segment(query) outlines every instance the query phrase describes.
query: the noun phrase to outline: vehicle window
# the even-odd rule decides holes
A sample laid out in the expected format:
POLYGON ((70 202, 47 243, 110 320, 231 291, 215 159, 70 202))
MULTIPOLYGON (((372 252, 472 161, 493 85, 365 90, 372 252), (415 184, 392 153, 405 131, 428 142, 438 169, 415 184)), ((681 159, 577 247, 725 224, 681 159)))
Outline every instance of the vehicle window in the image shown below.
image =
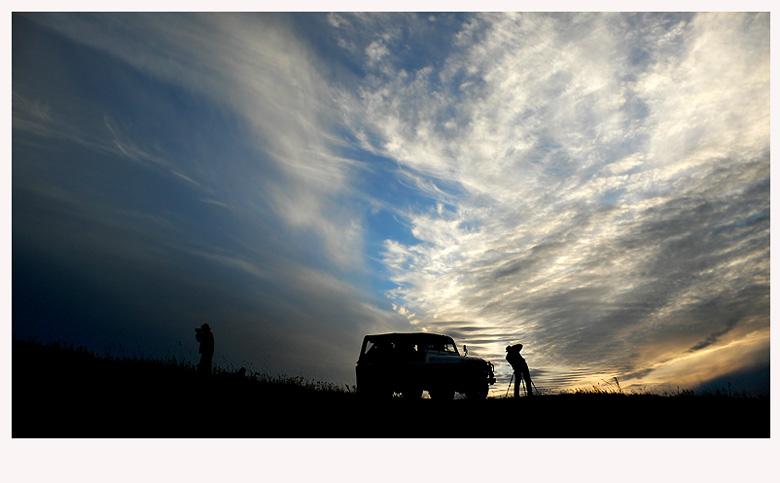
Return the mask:
MULTIPOLYGON (((380 356, 385 357, 391 356, 398 357, 410 357, 421 352, 421 346, 410 342, 402 341, 398 341, 382 340, 378 341, 368 340, 365 345, 363 355, 371 358, 380 356)), ((444 350, 441 346, 438 350, 444 350)))
POLYGON ((443 351, 446 352, 451 353, 458 354, 458 352, 454 344, 455 343, 448 343, 444 345, 443 351))
POLYGON ((395 346, 396 351, 400 352, 401 353, 407 353, 416 352, 417 348, 416 349, 416 345, 407 343, 406 344, 396 343, 395 346))
POLYGON ((458 354, 458 352, 454 344, 455 343, 448 343, 436 342, 434 343, 428 343, 425 347, 426 351, 431 351, 444 352, 458 354))
POLYGON ((365 355, 372 356, 376 356, 380 354, 385 354, 393 350, 393 344, 385 341, 381 341, 377 342, 368 340, 366 344, 365 355))
POLYGON ((372 351, 372 350, 375 346, 375 344, 373 341, 369 340, 368 342, 367 340, 364 350, 364 354, 367 354, 372 351))

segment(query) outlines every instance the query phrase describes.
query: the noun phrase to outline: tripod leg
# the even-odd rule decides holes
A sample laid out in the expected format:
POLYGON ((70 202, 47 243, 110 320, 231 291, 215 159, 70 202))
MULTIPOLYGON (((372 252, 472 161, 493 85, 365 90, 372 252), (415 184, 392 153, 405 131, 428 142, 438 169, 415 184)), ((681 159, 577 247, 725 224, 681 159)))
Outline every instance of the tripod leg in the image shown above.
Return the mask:
POLYGON ((540 395, 540 391, 539 393, 538 389, 533 381, 531 381, 532 386, 534 390, 535 390, 537 395, 540 395))

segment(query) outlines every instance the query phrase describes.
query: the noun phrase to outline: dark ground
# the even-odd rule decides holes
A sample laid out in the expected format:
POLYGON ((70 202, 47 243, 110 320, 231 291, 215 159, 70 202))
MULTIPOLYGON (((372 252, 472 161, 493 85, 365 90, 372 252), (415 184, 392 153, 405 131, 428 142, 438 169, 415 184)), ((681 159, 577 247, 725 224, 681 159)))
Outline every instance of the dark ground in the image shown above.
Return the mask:
POLYGON ((330 390, 315 390, 303 385, 264 382, 225 374, 200 379, 193 370, 175 364, 97 358, 86 352, 14 341, 12 360, 12 438, 436 438, 770 438, 770 397, 744 397, 705 395, 654 396, 650 395, 596 394, 543 395, 535 398, 439 401, 425 399, 413 402, 393 399, 380 404, 364 402, 353 393, 330 390))

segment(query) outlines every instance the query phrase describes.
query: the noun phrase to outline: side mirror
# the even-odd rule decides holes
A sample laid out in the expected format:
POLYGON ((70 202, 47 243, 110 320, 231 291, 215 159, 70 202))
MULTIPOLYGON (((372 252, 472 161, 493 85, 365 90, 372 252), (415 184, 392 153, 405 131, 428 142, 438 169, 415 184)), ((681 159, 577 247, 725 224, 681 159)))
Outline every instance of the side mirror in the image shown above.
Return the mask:
POLYGON ((467 356, 468 354, 468 350, 466 345, 464 344, 463 348, 464 352, 464 356, 467 356))

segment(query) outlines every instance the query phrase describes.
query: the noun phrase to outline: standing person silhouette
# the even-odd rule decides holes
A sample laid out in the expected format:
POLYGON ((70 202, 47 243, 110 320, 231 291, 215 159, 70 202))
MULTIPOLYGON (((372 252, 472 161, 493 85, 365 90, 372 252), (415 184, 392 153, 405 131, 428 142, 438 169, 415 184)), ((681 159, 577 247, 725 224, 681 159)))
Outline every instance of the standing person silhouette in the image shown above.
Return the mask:
POLYGON ((527 396, 533 396, 532 383, 528 366, 524 358, 519 354, 523 346, 522 344, 516 344, 505 347, 507 354, 506 359, 513 368, 515 375, 514 397, 519 398, 520 387, 519 380, 522 377, 525 383, 526 393, 527 396))
POLYGON ((201 356, 200 362, 198 368, 198 372, 202 375, 210 375, 212 371, 212 361, 214 350, 214 337, 208 324, 204 324, 199 328, 195 329, 196 334, 195 336, 197 341, 200 342, 199 352, 201 356))

